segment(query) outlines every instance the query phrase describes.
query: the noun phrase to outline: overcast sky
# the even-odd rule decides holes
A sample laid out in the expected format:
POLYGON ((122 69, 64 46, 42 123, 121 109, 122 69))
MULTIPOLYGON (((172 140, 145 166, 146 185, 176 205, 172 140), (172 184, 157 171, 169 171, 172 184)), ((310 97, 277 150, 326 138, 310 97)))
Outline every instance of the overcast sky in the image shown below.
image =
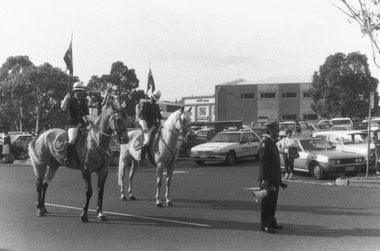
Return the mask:
POLYGON ((23 0, 21 1, 0 1, 0 22, 1 32, 0 65, 10 56, 27 55, 36 66, 47 62, 56 67, 65 68, 63 57, 73 35, 74 74, 87 84, 91 76, 109 74, 112 63, 120 60, 131 69, 135 69, 142 89, 146 90, 149 62, 151 67, 157 88, 162 91, 162 99, 170 101, 193 95, 213 95, 215 85, 241 78, 251 81, 275 77, 302 76, 311 76, 324 62, 327 57, 338 52, 348 53, 356 51, 368 55, 372 76, 380 79, 380 71, 374 66, 368 38, 362 37, 357 23, 348 23, 348 18, 331 4, 329 0, 142 0, 73 1, 69 0, 62 1, 23 0))

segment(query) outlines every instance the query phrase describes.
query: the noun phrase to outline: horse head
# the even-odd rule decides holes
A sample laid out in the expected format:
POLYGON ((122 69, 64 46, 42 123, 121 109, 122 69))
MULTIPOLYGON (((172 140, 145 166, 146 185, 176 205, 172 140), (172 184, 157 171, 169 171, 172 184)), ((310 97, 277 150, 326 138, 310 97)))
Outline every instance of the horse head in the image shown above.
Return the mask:
POLYGON ((183 105, 177 113, 176 118, 175 128, 185 137, 183 138, 191 138, 195 136, 193 129, 191 127, 191 111, 192 107, 190 107, 187 111, 183 108, 185 107, 183 105))
POLYGON ((109 89, 106 94, 103 105, 103 113, 107 109, 109 109, 113 112, 109 119, 109 126, 111 130, 117 134, 117 138, 120 144, 124 144, 129 142, 128 133, 127 129, 129 125, 130 121, 127 115, 127 105, 125 101, 121 103, 121 100, 117 93, 109 89))

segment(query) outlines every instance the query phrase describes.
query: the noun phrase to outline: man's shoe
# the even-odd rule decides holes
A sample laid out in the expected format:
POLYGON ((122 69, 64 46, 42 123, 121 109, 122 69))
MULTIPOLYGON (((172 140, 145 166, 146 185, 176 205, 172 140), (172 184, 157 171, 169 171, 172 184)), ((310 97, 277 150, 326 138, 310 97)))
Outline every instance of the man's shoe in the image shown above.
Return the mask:
POLYGON ((289 180, 292 180, 293 179, 293 175, 294 174, 290 173, 289 178, 289 180))
POLYGON ((260 228, 262 229, 261 230, 266 233, 275 233, 275 231, 272 227, 264 226, 260 228))
POLYGON ((286 173, 283 179, 285 180, 289 178, 288 173, 286 173))

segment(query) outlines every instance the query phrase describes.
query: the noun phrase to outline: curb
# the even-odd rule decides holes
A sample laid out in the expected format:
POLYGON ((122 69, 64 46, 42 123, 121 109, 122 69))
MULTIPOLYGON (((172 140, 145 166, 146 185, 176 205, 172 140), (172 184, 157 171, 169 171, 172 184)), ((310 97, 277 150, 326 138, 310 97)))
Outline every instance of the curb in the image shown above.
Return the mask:
POLYGON ((365 177, 340 177, 336 179, 335 184, 339 186, 380 186, 380 176, 378 175, 376 176, 371 176, 367 178, 365 177))

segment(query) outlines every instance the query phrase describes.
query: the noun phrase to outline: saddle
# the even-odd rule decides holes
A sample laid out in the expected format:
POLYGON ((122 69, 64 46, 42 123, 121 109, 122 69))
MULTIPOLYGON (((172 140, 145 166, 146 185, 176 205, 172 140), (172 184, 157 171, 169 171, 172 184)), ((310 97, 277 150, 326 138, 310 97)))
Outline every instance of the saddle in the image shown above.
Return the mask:
MULTIPOLYGON (((68 136, 67 131, 64 131, 56 137, 56 138, 53 145, 55 151, 60 152, 66 150, 67 142, 68 144, 68 136)), ((84 141, 87 135, 88 131, 88 129, 84 128, 80 128, 80 131, 79 129, 78 134, 74 144, 76 147, 79 143, 79 146, 84 146, 84 141)))

